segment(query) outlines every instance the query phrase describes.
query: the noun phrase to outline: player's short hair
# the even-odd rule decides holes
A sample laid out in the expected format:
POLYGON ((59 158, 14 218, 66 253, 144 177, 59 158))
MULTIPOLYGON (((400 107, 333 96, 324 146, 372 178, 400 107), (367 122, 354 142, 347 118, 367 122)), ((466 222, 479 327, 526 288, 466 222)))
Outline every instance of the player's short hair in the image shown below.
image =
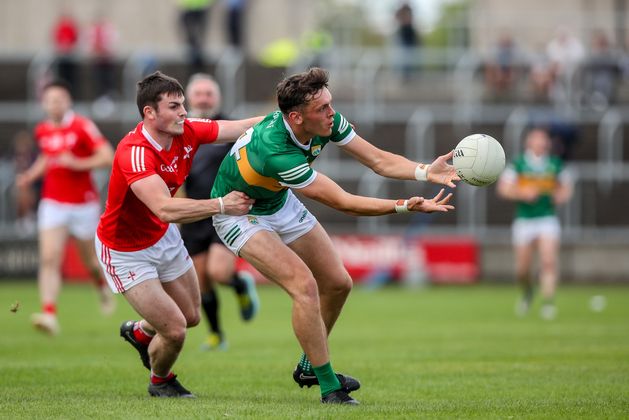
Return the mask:
POLYGON ((62 79, 53 79, 44 84, 41 91, 42 93, 51 88, 59 88, 65 90, 68 94, 72 95, 72 89, 69 83, 66 81, 62 79))
POLYGON ((281 111, 286 114, 298 107, 307 104, 314 96, 318 92, 322 89, 328 86, 329 76, 327 71, 320 68, 314 67, 305 72, 299 73, 283 79, 277 86, 277 97, 278 105, 281 111))
POLYGON ((156 71, 146 77, 137 84, 137 93, 136 98, 138 109, 142 118, 144 118, 144 113, 143 109, 147 105, 157 109, 158 103, 161 99, 163 94, 178 94, 182 96, 184 95, 184 90, 181 84, 177 80, 158 71, 156 71))

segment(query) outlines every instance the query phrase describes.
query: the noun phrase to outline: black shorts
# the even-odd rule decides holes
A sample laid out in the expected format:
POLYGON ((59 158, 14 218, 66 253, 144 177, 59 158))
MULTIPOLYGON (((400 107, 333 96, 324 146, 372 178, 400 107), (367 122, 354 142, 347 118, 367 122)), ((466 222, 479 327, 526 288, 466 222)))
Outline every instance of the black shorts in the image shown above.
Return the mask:
POLYGON ((212 219, 210 218, 196 222, 181 225, 181 235, 185 246, 189 254, 193 256, 207 251, 211 244, 217 243, 222 244, 220 237, 217 234, 212 223, 212 219))

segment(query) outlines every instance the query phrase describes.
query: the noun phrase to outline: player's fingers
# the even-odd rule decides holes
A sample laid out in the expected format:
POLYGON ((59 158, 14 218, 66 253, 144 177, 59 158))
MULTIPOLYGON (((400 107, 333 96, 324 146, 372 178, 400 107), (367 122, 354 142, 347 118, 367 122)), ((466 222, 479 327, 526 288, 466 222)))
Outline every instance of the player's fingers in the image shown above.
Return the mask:
POLYGON ((441 188, 437 195, 433 197, 433 200, 436 202, 438 202, 444 193, 446 191, 442 188, 441 188))

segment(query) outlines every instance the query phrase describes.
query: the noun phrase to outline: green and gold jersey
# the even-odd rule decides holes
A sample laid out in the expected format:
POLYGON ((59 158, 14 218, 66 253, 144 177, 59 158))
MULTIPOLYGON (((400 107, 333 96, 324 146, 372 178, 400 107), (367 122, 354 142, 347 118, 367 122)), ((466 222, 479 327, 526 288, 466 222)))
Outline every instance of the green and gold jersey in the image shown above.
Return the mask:
POLYGON ((338 145, 348 144, 356 136, 353 128, 340 113, 336 113, 331 135, 327 137, 314 136, 306 146, 299 142, 279 110, 268 115, 259 123, 245 132, 236 142, 220 166, 211 194, 212 198, 221 197, 232 191, 240 191, 257 200, 249 214, 256 215, 270 215, 280 210, 286 200, 288 188, 303 188, 314 181, 317 173, 311 167, 312 163, 330 141, 338 145))
POLYGON ((560 182, 567 182, 567 176, 564 170, 563 162, 557 157, 546 157, 538 158, 526 153, 519 156, 506 170, 504 176, 508 177, 510 181, 517 183, 521 188, 534 187, 541 192, 537 200, 531 203, 523 202, 518 202, 516 208, 516 217, 521 218, 533 218, 554 215, 556 213, 552 195, 560 182))

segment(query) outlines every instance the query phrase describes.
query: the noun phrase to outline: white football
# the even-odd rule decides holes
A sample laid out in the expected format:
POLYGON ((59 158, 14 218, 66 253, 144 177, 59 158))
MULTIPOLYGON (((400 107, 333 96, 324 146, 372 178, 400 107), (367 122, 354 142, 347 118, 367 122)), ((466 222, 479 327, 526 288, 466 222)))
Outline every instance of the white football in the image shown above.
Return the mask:
POLYGON ((495 182, 505 167, 505 153, 500 143, 491 136, 483 134, 473 134, 466 137, 459 142, 454 151, 453 160, 453 165, 456 170, 457 175, 465 182, 471 185, 478 186, 484 186, 489 185, 495 182))

